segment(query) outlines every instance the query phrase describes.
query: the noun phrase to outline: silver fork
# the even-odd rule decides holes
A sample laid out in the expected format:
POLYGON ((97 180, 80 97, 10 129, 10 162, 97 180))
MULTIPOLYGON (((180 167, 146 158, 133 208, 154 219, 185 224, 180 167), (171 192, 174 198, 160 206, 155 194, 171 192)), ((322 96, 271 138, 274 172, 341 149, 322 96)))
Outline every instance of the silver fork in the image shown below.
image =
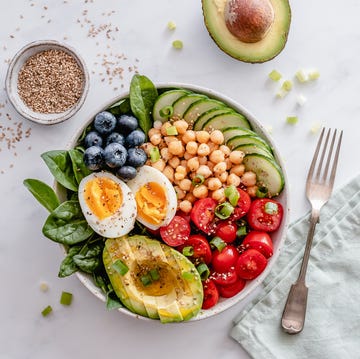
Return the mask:
POLYGON ((326 130, 326 136, 324 127, 321 132, 311 165, 309 171, 306 183, 306 195, 312 207, 310 221, 310 225, 300 271, 297 281, 291 286, 282 317, 281 324, 284 331, 290 334, 296 334, 300 332, 304 326, 308 293, 308 289, 305 284, 305 277, 316 224, 319 222, 320 210, 330 197, 333 188, 343 131, 337 136, 336 128, 329 144, 331 129, 326 130), (334 145, 337 139, 337 144, 335 153, 333 154, 334 145), (325 141, 323 145, 322 144, 325 134, 325 141))

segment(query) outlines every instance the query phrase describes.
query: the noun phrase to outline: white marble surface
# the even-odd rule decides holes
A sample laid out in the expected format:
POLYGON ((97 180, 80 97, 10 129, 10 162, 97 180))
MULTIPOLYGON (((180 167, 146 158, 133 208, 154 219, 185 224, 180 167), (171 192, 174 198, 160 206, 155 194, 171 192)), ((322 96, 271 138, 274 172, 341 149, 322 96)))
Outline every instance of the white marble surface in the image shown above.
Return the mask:
POLYGON ((41 228, 47 214, 35 201, 22 185, 23 178, 33 177, 50 183, 51 177, 39 154, 51 149, 64 147, 74 132, 101 103, 121 92, 122 85, 126 90, 135 68, 155 82, 175 81, 192 83, 208 87, 225 94, 238 101, 257 117, 264 125, 273 127, 272 135, 279 147, 286 162, 291 196, 291 219, 295 219, 306 212, 308 208, 304 195, 304 181, 317 137, 310 133, 310 128, 317 123, 344 129, 344 142, 335 186, 340 187, 359 172, 360 90, 359 62, 360 52, 360 31, 358 25, 360 1, 348 0, 343 4, 333 0, 304 1, 292 1, 292 24, 286 48, 278 57, 268 63, 253 65, 239 62, 222 53, 211 40, 204 26, 200 0, 157 0, 152 2, 137 0, 72 1, 54 0, 13 0, 2 4, 0 15, 0 80, 3 85, 8 61, 25 43, 43 38, 62 40, 77 48, 84 58, 91 73, 91 87, 87 101, 81 111, 70 121, 50 127, 36 125, 20 118, 6 101, 5 90, 0 91, 0 123, 7 138, 0 137, 0 176, 1 200, 0 273, 1 281, 0 310, 0 359, 15 359, 128 357, 137 358, 249 358, 240 346, 228 336, 232 318, 243 309, 247 300, 213 318, 198 322, 179 325, 164 325, 132 319, 115 312, 107 312, 102 303, 81 286, 76 277, 58 279, 57 274, 62 255, 57 245, 42 237, 41 228), (267 81, 267 75, 273 68, 281 71, 285 78, 291 78, 299 68, 318 68, 321 74, 320 79, 310 84, 296 84, 292 92, 284 99, 275 99, 277 86, 267 81), (111 71, 118 67, 123 67, 123 79, 115 76, 111 84, 101 63, 105 59, 119 64, 109 65, 111 71), (75 297, 70 308, 59 305, 59 296, 63 290, 72 292, 75 297), (20 123, 23 130, 22 139, 8 148, 6 138, 13 139, 20 123), (297 114, 300 122, 294 127, 285 123, 286 116, 297 114), (50 303, 55 311, 44 319, 39 312, 50 303), (171 41, 181 39, 185 46, 180 52, 172 48, 171 41), (301 108, 296 106, 296 97, 302 93, 308 100, 301 108), (49 284, 49 292, 43 293, 38 287, 43 281, 49 284), (178 25, 173 33, 166 28, 171 19, 178 25), (31 128, 30 136, 25 136, 26 131, 31 128))

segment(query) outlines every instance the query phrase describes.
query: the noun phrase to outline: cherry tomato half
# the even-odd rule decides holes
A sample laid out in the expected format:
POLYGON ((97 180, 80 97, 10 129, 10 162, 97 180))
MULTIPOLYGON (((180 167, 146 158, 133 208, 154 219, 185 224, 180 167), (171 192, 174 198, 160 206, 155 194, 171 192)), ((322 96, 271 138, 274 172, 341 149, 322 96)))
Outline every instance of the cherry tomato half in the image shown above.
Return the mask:
POLYGON ((235 223, 231 221, 221 221, 216 225, 215 232, 216 236, 220 237, 223 241, 227 243, 231 243, 236 239, 237 227, 236 223, 235 223))
POLYGON ((235 283, 229 285, 223 286, 218 286, 218 290, 221 297, 228 298, 235 296, 237 294, 245 287, 246 281, 242 279, 238 279, 235 283))
POLYGON ((240 195, 237 205, 234 209, 234 210, 230 218, 230 219, 234 221, 239 219, 245 216, 248 212, 250 208, 251 203, 251 199, 248 193, 244 190, 240 188, 237 188, 238 191, 240 195))
POLYGON ((247 234, 242 243, 242 244, 246 249, 251 248, 256 249, 260 252, 267 258, 271 257, 273 254, 273 244, 272 240, 270 236, 267 232, 259 231, 252 231, 247 234))
POLYGON ((240 254, 236 263, 235 268, 238 277, 246 280, 250 280, 255 278, 262 273, 267 265, 267 260, 265 256, 256 249, 249 249, 240 254))
POLYGON ((235 247, 231 245, 227 245, 220 253, 217 249, 213 252, 212 265, 215 271, 222 273, 229 271, 229 269, 235 265, 239 256, 239 253, 235 247))
POLYGON ((191 235, 186 242, 176 249, 181 253, 185 247, 192 247, 193 255, 188 257, 192 262, 197 264, 203 262, 207 264, 211 263, 212 255, 211 248, 207 240, 204 236, 199 234, 191 235))
POLYGON ((189 222, 187 220, 180 216, 175 215, 169 224, 160 228, 160 234, 163 241, 170 246, 179 246, 185 243, 188 239, 190 235, 190 230, 191 230, 189 222))
POLYGON ((210 198, 204 198, 196 201, 194 204, 190 214, 190 217, 192 221, 196 226, 200 230, 209 235, 213 230, 212 225, 215 215, 215 209, 218 203, 214 199, 210 198))
POLYGON ((203 286, 204 296, 202 307, 202 309, 208 309, 216 305, 219 299, 219 293, 217 288, 215 284, 212 280, 208 278, 206 281, 202 282, 203 286))
POLYGON ((276 231, 274 230, 278 229, 281 223, 283 215, 283 208, 281 204, 277 201, 273 199, 265 198, 259 198, 254 200, 251 204, 249 211, 247 215, 249 226, 255 230, 269 232, 276 231))
POLYGON ((231 267, 228 271, 224 272, 220 272, 214 271, 211 273, 210 278, 214 281, 217 286, 227 286, 235 283, 238 279, 235 269, 235 267, 231 267))

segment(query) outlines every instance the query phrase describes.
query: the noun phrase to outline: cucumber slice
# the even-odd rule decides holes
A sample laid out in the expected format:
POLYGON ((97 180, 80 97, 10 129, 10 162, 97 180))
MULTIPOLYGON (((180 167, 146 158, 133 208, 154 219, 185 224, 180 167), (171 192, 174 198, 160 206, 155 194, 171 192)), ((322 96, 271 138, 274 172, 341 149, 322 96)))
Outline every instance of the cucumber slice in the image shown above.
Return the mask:
POLYGON ((166 122, 167 118, 165 118, 160 115, 160 111, 164 108, 169 107, 167 106, 172 106, 175 101, 181 97, 189 93, 189 91, 182 89, 173 89, 175 90, 170 90, 165 92, 158 97, 153 107, 152 116, 153 114, 153 120, 156 121, 166 122))
POLYGON ((283 189, 284 185, 284 179, 282 171, 279 165, 273 160, 263 155, 253 153, 255 154, 249 154, 244 157, 243 162, 247 171, 251 171, 256 173, 257 179, 259 186, 263 186, 267 188, 269 197, 273 197, 279 195, 283 189))
POLYGON ((204 124, 203 129, 208 131, 211 130, 218 129, 220 130, 226 127, 242 127, 246 128, 251 129, 251 127, 248 121, 244 115, 234 112, 226 114, 220 115, 214 116, 216 117, 211 118, 204 124))
POLYGON ((246 144, 240 145, 234 148, 233 150, 237 150, 241 151, 245 153, 245 155, 249 154, 253 154, 255 153, 260 154, 267 157, 271 159, 275 159, 274 158, 271 152, 270 152, 264 147, 262 147, 256 144, 252 143, 253 144, 246 144))
POLYGON ((225 143, 230 139, 237 136, 246 135, 250 135, 259 136, 255 132, 246 128, 238 127, 229 127, 222 129, 223 134, 225 143))
POLYGON ((233 110, 227 107, 223 108, 217 108, 207 111, 200 116, 198 117, 193 126, 194 131, 199 131, 203 129, 204 124, 210 119, 216 116, 216 115, 232 113, 234 112, 233 110))
POLYGON ((223 108, 227 106, 222 102, 217 100, 211 99, 203 99, 205 100, 200 100, 195 102, 191 105, 189 107, 184 114, 183 118, 189 123, 194 123, 198 118, 200 116, 204 113, 212 109, 219 108, 223 108))
POLYGON ((186 111, 190 106, 190 105, 199 100, 204 99, 208 99, 208 97, 204 95, 200 94, 190 93, 179 98, 172 104, 173 108, 173 117, 176 117, 180 119, 183 119, 184 114, 186 111))
POLYGON ((231 149, 233 149, 241 145, 248 144, 254 144, 260 146, 258 147, 262 147, 269 152, 272 153, 271 147, 268 145, 266 141, 259 137, 259 136, 255 135, 247 134, 249 135, 244 135, 236 136, 231 138, 226 142, 227 146, 231 149))

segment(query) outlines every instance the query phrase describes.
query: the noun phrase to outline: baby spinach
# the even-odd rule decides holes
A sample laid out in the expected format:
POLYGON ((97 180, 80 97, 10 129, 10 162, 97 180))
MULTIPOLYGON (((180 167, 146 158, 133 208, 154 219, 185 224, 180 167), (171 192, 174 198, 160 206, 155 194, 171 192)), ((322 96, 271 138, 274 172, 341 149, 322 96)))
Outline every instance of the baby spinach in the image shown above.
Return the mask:
POLYGON ((26 179, 22 182, 25 186, 33 195, 38 201, 41 204, 50 212, 54 211, 58 207, 60 203, 58 198, 56 194, 52 188, 45 183, 39 180, 35 179, 26 179))
POLYGON ((53 241, 67 245, 71 245, 79 243, 89 238, 94 232, 87 222, 82 212, 78 201, 74 200, 69 200, 59 205, 48 217, 42 229, 44 235, 53 241))
POLYGON ((74 173, 71 159, 68 151, 64 150, 55 150, 46 152, 41 155, 42 158, 45 162, 56 181, 66 188, 72 191, 76 192, 78 189, 78 184, 74 173))
POLYGON ((129 98, 124 98, 126 99, 122 99, 111 105, 107 110, 112 113, 112 114, 117 115, 125 114, 131 112, 131 109, 130 102, 129 98))
POLYGON ((152 126, 151 112, 153 108, 154 103, 158 95, 157 89, 150 79, 145 76, 141 75, 134 75, 131 81, 130 86, 130 103, 131 109, 133 113, 137 118, 139 122, 139 126, 144 132, 147 137, 148 132, 152 126))
POLYGON ((103 243, 96 243, 89 246, 87 245, 77 254, 74 255, 73 258, 74 263, 78 266, 78 268, 87 273, 93 273, 100 267, 101 263, 101 256, 104 245, 103 243))
POLYGON ((80 252, 82 246, 81 245, 78 245, 70 247, 65 258, 61 262, 59 271, 58 276, 61 278, 69 276, 74 273, 79 269, 75 262, 74 263, 73 257, 80 252))
POLYGON ((91 173, 91 172, 85 165, 83 159, 83 154, 80 150, 76 149, 72 149, 68 151, 71 161, 74 175, 77 182, 79 184, 82 179, 91 173))

